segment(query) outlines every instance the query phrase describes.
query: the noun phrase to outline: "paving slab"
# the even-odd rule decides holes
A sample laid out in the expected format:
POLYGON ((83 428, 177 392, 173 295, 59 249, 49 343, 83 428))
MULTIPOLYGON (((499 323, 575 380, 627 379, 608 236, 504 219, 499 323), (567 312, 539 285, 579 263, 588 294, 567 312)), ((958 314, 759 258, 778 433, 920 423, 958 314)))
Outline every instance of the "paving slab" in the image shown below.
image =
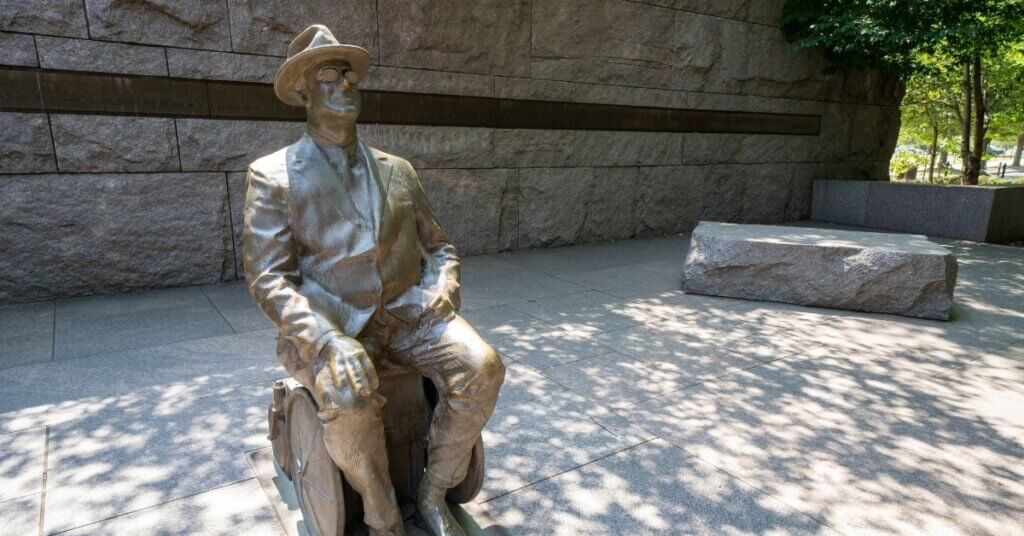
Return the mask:
POLYGON ((644 319, 633 316, 621 306, 622 299, 596 291, 589 291, 571 295, 519 302, 508 304, 511 308, 524 312, 551 324, 568 329, 592 333, 615 330, 640 324, 644 319))
POLYGON ((29 496, 4 501, 0 502, 0 521, 5 534, 18 535, 39 534, 40 498, 40 494, 34 494, 29 496))
POLYGON ((283 536, 285 532, 267 502, 266 496, 254 478, 165 503, 80 527, 61 534, 109 536, 133 534, 158 534, 162 536, 222 535, 283 536))
MULTIPOLYGON (((613 409, 628 408, 644 400, 674 392, 688 386, 739 370, 760 365, 759 361, 698 339, 679 335, 671 337, 663 336, 656 340, 650 331, 640 328, 621 335, 621 339, 611 340, 609 345, 627 350, 631 353, 612 352, 582 361, 553 367, 542 371, 549 378, 598 403, 613 409), (642 346, 634 347, 627 341, 633 337, 653 337, 642 346)), ((613 332, 608 335, 613 337, 620 332, 613 332)))
POLYGON ((0 482, 4 482, 0 489, 0 502, 38 493, 41 489, 44 470, 44 462, 46 443, 46 430, 42 427, 12 433, 0 434, 0 482))
POLYGON ((543 321, 536 320, 514 327, 490 329, 486 339, 504 357, 508 357, 533 368, 540 370, 563 364, 575 362, 609 352, 610 349, 592 340, 589 334, 581 331, 554 326, 543 321))
POLYGON ((484 506, 498 521, 501 528, 511 534, 548 534, 571 535, 616 534, 697 534, 701 535, 782 534, 837 534, 808 516, 764 495, 754 488, 661 440, 655 440, 617 453, 524 489, 488 502, 484 506))
POLYGON ((650 435, 625 419, 572 393, 522 365, 513 364, 508 367, 507 381, 495 412, 484 431, 487 469, 487 478, 478 501, 502 495, 649 439, 650 435))
POLYGON ((476 273, 470 271, 462 275, 461 297, 464 309, 468 310, 496 305, 507 304, 518 301, 538 299, 553 296, 567 295, 586 291, 586 288, 552 276, 522 270, 520 271, 476 273))
POLYGON ((108 409, 129 406, 148 399, 173 400, 192 397, 227 387, 264 382, 268 385, 275 379, 286 375, 274 352, 274 329, 195 340, 138 350, 130 350, 63 361, 0 370, 0 431, 12 431, 99 414, 108 409))
POLYGON ((0 368, 48 361, 52 358, 53 342, 53 324, 54 306, 52 302, 16 305, 0 308, 0 368))
POLYGON ((230 326, 197 286, 184 288, 141 292, 117 295, 68 299, 56 301, 54 358, 60 360, 116 351, 149 347, 181 341, 234 333, 230 326))
POLYGON ((558 277, 589 288, 622 298, 659 291, 682 289, 681 262, 672 260, 657 260, 602 269, 569 272, 561 274, 558 277))
POLYGON ((904 370, 887 359, 868 359, 855 354, 823 348, 718 379, 645 403, 625 415, 674 444, 844 533, 1005 533, 1020 530, 1024 512, 1024 446, 961 401, 955 393, 929 377, 904 370))
MULTIPOLYGON (((227 389, 196 398, 150 399, 81 418, 51 427, 45 526, 46 532, 56 532, 84 526, 116 516, 191 496, 253 477, 242 452, 266 446, 266 406, 272 394, 268 384, 227 389)), ((223 505, 228 514, 232 505, 223 505)), ((209 508, 217 504, 204 502, 209 508)))

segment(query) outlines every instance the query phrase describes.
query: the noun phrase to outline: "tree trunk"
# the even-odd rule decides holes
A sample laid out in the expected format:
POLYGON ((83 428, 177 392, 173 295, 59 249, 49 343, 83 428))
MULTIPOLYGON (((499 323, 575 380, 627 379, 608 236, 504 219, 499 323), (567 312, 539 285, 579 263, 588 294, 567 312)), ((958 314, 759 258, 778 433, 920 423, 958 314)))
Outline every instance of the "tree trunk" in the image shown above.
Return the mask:
POLYGON ((972 172, 966 184, 978 185, 981 169, 981 160, 986 149, 985 142, 986 127, 985 120, 986 109, 985 100, 982 84, 982 67, 980 55, 975 54, 972 61, 973 65, 973 79, 974 121, 973 134, 974 140, 972 154, 972 172))
POLYGON ((973 108, 972 103, 971 62, 966 58, 963 63, 962 92, 962 97, 964 101, 964 111, 962 119, 961 132, 961 165, 962 169, 961 180, 961 184, 970 184, 971 150, 970 139, 971 141, 972 117, 973 108))
POLYGON ((1016 149, 1015 150, 1013 159, 1012 166, 1016 167, 1020 167, 1021 163, 1022 153, 1024 153, 1024 135, 1020 135, 1017 139, 1016 149))
POLYGON ((987 170, 988 162, 985 156, 988 152, 988 148, 990 147, 992 139, 991 137, 986 137, 983 142, 984 148, 981 154, 982 158, 979 168, 981 174, 988 174, 987 170))
POLYGON ((928 179, 929 183, 934 182, 934 172, 936 161, 939 130, 936 126, 932 126, 933 136, 930 149, 930 160, 928 174, 928 179))

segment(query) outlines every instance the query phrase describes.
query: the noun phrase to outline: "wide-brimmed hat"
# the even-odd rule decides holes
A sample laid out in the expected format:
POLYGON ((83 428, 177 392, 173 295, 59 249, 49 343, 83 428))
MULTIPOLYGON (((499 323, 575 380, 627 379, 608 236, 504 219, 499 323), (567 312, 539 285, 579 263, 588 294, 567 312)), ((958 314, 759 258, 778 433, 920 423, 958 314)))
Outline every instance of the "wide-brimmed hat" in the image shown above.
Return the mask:
POLYGON ((286 61, 280 67, 275 77, 274 88, 276 96, 287 104, 295 106, 304 106, 304 102, 299 93, 295 83, 297 78, 303 75, 308 68, 329 59, 342 59, 347 61, 358 75, 360 80, 365 80, 370 61, 369 53, 360 46, 341 44, 327 27, 318 24, 310 26, 301 32, 291 43, 288 48, 286 61))

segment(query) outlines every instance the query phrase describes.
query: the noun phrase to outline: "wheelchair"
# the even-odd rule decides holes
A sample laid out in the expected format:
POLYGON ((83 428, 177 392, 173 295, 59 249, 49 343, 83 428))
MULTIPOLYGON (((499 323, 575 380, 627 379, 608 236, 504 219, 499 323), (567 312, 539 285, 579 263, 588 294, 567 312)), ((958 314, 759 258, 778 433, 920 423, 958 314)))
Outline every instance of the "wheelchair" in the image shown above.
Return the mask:
MULTIPOLYGON (((305 522, 310 533, 319 536, 342 536, 362 523, 362 500, 346 481, 343 473, 332 460, 324 443, 324 429, 317 416, 319 409, 309 390, 292 378, 275 381, 272 400, 268 410, 269 432, 275 462, 294 487, 305 522)), ((434 408, 438 402, 438 394, 432 382, 410 368, 401 367, 382 358, 377 367, 380 393, 388 400, 382 409, 391 480, 400 504, 415 502, 418 485, 427 465, 427 439, 434 408)), ((461 483, 447 492, 448 502, 466 504, 478 495, 484 481, 484 458, 482 438, 478 438, 472 452, 467 475, 461 483)))

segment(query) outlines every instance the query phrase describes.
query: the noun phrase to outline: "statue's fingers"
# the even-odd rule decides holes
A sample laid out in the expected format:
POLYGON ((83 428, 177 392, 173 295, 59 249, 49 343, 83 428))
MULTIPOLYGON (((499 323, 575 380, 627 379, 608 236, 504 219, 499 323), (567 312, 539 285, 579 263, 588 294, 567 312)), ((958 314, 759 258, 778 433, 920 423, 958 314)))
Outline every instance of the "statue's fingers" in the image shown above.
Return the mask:
POLYGON ((363 378, 356 369, 353 359, 346 359, 344 362, 345 369, 348 377, 357 395, 361 396, 365 395, 365 386, 363 383, 363 378))
POLYGON ((368 385, 371 390, 376 390, 379 385, 379 380, 372 362, 368 356, 364 355, 361 360, 365 371, 366 372, 365 377, 368 385))

